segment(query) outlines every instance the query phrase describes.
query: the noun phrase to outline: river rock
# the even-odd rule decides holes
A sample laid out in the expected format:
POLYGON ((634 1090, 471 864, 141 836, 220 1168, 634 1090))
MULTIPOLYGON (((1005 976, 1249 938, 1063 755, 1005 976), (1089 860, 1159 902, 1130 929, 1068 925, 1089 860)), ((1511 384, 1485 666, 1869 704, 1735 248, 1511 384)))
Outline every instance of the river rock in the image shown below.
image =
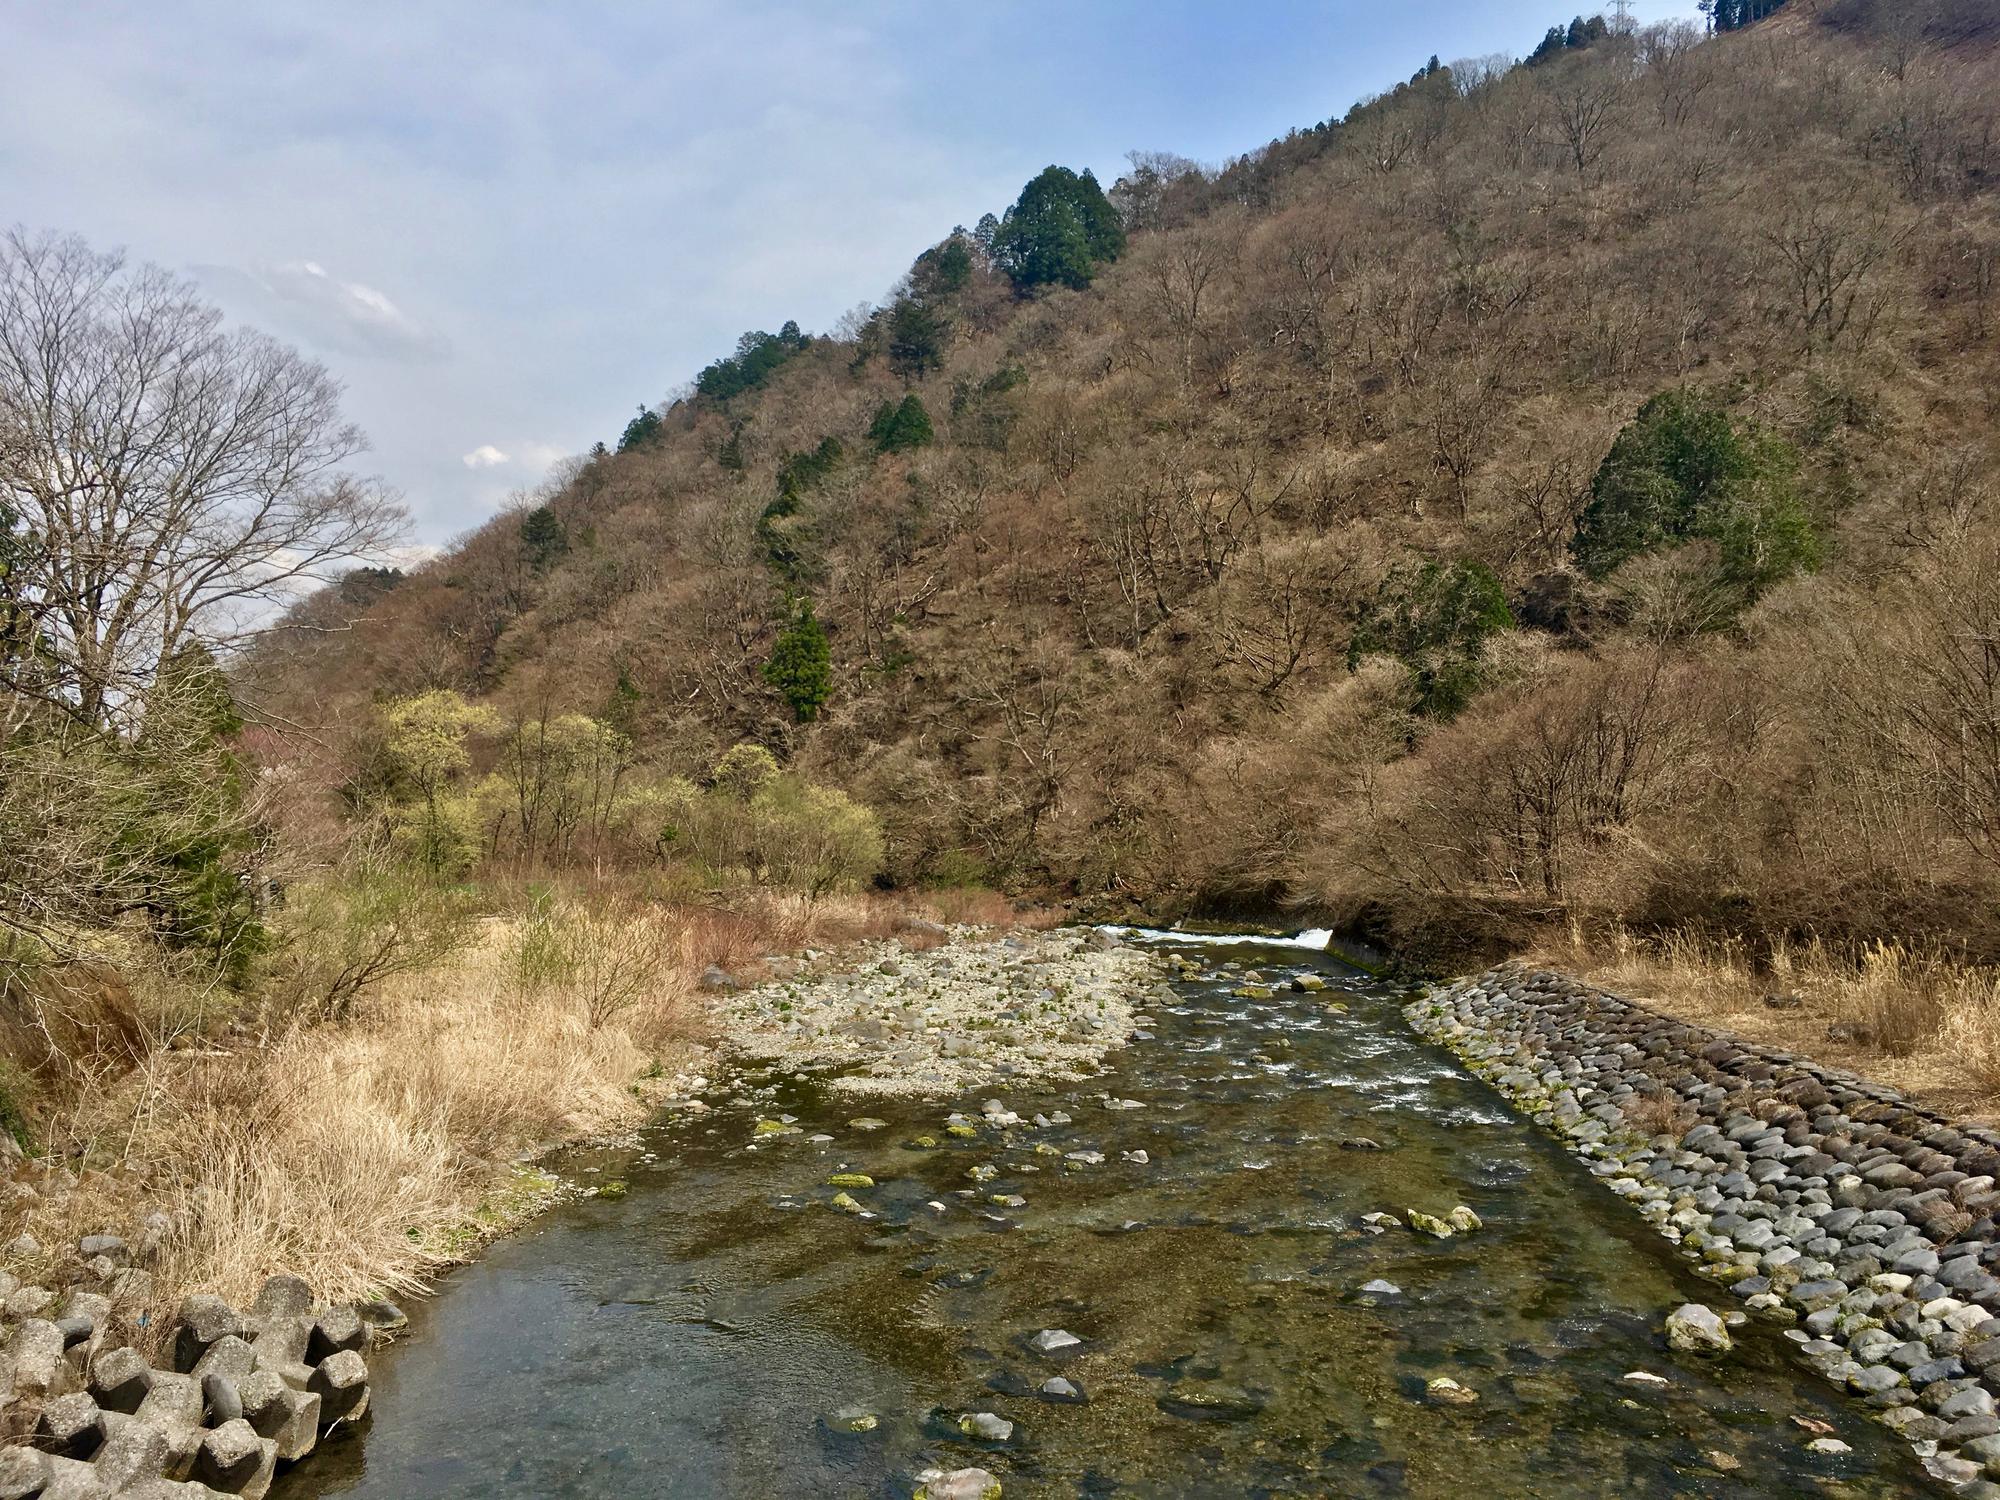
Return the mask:
POLYGON ((1028 1342, 1030 1349, 1039 1354, 1050 1354, 1080 1345, 1082 1340, 1064 1329, 1044 1329, 1032 1336, 1028 1342))
POLYGON ((1461 1384, 1451 1377, 1437 1377, 1426 1382, 1425 1392, 1427 1399, 1436 1404, 1455 1405, 1465 1405, 1477 1402, 1479 1397, 1477 1392, 1461 1384))
POLYGON ((926 1470, 919 1477, 919 1487, 913 1500, 1001 1500, 1003 1486, 990 1472, 980 1468, 966 1468, 950 1471, 926 1470))
POLYGON ((1665 1325, 1669 1346, 1677 1351, 1714 1354, 1726 1352, 1732 1348, 1732 1340, 1723 1319, 1711 1309, 1703 1305, 1690 1303, 1683 1305, 1668 1315, 1665 1325))
POLYGON ((990 1412, 976 1412, 963 1415, 958 1425, 966 1435, 986 1441, 1007 1442, 1015 1431, 1013 1423, 990 1412))

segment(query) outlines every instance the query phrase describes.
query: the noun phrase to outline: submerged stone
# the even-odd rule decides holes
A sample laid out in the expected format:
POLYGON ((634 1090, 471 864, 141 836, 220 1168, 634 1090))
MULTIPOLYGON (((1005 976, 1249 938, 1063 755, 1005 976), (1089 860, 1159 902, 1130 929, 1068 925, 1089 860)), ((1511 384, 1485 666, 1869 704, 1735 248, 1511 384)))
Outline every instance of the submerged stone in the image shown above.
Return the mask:
POLYGON ((1215 1383, 1176 1385, 1158 1398, 1157 1405, 1168 1413, 1188 1420, 1233 1422, 1247 1420, 1260 1414, 1264 1407, 1263 1399, 1241 1388, 1215 1383))
POLYGON ((989 1412, 966 1413, 960 1420, 958 1428, 968 1436, 987 1441, 1005 1442, 1010 1439, 1014 1430, 1014 1423, 989 1412))
POLYGON ((1427 1382, 1425 1388, 1426 1398, 1434 1403, 1452 1405, 1472 1404, 1480 1399, 1478 1393, 1449 1377, 1437 1377, 1427 1382))
POLYGON ((919 1486, 913 1493, 913 1500, 1000 1500, 1002 1489, 1000 1482, 988 1471, 976 1467, 950 1471, 930 1470, 919 1476, 919 1486))
POLYGON ((1665 1325, 1669 1346, 1679 1352, 1722 1353, 1732 1349, 1732 1340, 1722 1318, 1706 1305, 1687 1303, 1668 1315, 1665 1325))

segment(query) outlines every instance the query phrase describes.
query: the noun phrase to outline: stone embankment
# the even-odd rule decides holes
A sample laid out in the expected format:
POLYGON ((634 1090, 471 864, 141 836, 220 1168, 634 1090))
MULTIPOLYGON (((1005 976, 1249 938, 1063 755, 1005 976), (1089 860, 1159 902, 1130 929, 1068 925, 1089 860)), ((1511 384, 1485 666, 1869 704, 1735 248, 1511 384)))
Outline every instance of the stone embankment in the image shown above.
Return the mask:
MULTIPOLYGON (((304 1281, 279 1275, 267 1281, 250 1310, 242 1313, 215 1296, 193 1295, 184 1302, 166 1347, 168 1366, 157 1367, 126 1339, 129 1331, 114 1314, 116 1291, 72 1290, 59 1301, 44 1288, 9 1286, 5 1303, 9 1324, 0 1365, 0 1500, 206 1500, 227 1495, 262 1500, 280 1465, 303 1459, 332 1427, 361 1419, 369 1404, 369 1378, 363 1355, 381 1332, 402 1325, 402 1314, 389 1303, 316 1307, 304 1281)), ((92 1236, 80 1249, 115 1264, 124 1247, 111 1236, 92 1236)), ((145 1272, 124 1266, 128 1278, 145 1272)))
POLYGON ((860 1095, 947 1095, 997 1080, 1074 1081, 1096 1073, 1107 1053, 1128 1041, 1139 1021, 1141 1004, 1165 986, 1162 961, 1106 932, 1071 929, 984 939, 973 929, 939 929, 925 936, 949 939, 941 946, 919 950, 892 943, 840 955, 834 972, 798 972, 720 999, 717 1009, 727 1047, 743 1058, 793 1069, 837 1071, 834 1087, 860 1095))
POLYGON ((1741 1299, 1748 1314, 1781 1325, 1802 1358, 1847 1388, 1913 1445, 1934 1476, 1981 1500, 2000 1493, 2000 1132, 1947 1121, 1852 1075, 1676 1020, 1557 974, 1506 967, 1434 991, 1408 1005, 1406 1017, 1554 1134, 1715 1281, 1741 1299))

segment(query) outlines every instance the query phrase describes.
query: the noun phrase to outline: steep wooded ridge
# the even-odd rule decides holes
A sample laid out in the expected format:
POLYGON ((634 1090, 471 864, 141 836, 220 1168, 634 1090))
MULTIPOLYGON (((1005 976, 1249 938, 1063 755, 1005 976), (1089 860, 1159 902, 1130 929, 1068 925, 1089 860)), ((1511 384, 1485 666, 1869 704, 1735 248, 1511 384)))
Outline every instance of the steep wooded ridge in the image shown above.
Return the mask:
MULTIPOLYGON (((1492 945, 1550 919, 1861 940, 1915 933, 2000 952, 2000 523, 1993 480, 2000 380, 2000 82, 1993 6, 1797 2, 1739 31, 1571 25, 1528 62, 1432 63, 1391 93, 1212 171, 1150 156, 1110 190, 1052 168, 1007 215, 927 250, 886 304, 826 337, 760 334, 548 487, 409 574, 360 574, 306 604, 243 675, 246 702, 327 732, 306 774, 362 803, 388 700, 451 692, 492 705, 493 746, 574 713, 605 727, 621 786, 701 784, 731 745, 760 742, 809 787, 839 786, 881 818, 885 882, 994 881, 1155 914, 1289 899, 1407 944, 1492 945)), ((518 798, 494 800, 474 831, 485 849, 533 839, 518 798)), ((641 864, 683 832, 666 813, 627 829, 617 855, 641 864)))

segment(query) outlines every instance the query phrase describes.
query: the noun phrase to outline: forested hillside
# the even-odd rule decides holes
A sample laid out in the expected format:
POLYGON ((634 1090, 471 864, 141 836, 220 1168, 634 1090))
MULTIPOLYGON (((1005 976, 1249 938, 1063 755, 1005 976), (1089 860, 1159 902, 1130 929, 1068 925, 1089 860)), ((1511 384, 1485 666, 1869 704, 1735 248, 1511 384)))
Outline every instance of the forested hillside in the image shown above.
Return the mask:
POLYGON ((821 843, 798 877, 1047 890, 1103 912, 1301 905, 1411 948, 1497 947, 1551 921, 1861 941, 1918 935, 2000 954, 2000 183, 2000 29, 1989 4, 1731 5, 1717 35, 1685 23, 1629 32, 1585 20, 1554 30, 1529 60, 1430 61, 1393 91, 1215 169, 1147 153, 1113 186, 1052 166, 1009 208, 924 250, 886 301, 825 334, 757 332, 545 488, 412 573, 361 573, 307 603, 237 676, 292 848, 413 838, 436 867, 651 868, 690 886, 821 843), (727 814, 762 797, 761 846, 727 814))

